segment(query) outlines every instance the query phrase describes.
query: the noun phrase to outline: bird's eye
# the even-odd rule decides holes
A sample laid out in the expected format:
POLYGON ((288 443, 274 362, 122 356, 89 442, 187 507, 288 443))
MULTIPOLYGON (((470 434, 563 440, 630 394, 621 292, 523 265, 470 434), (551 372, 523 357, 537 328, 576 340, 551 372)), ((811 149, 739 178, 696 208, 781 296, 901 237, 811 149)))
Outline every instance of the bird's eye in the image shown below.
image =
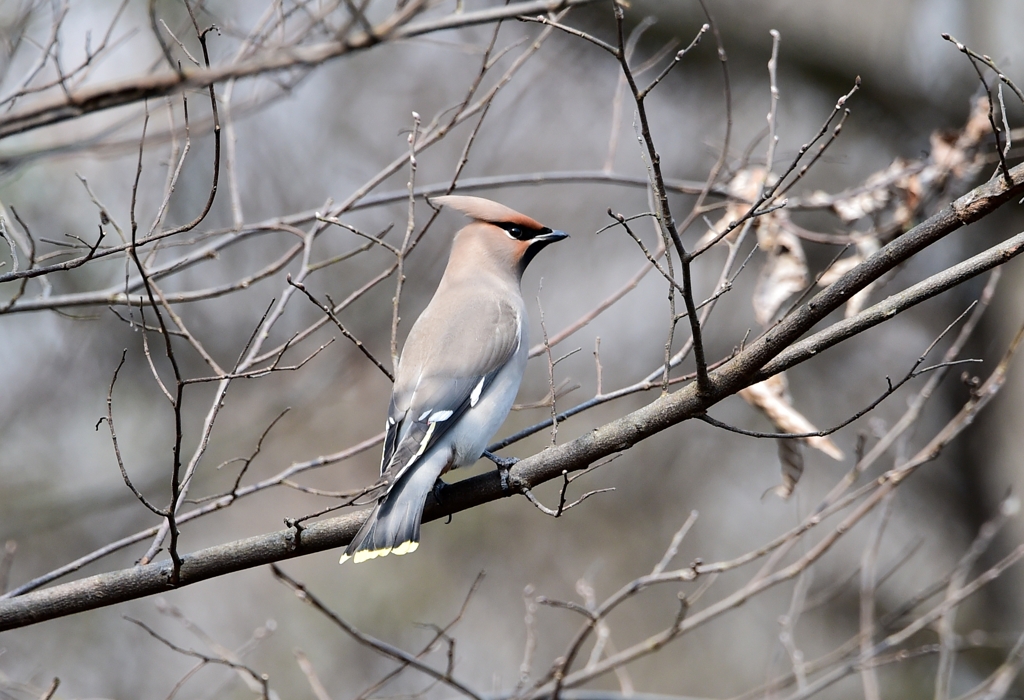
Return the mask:
POLYGON ((538 230, 513 223, 507 222, 496 223, 496 225, 504 230, 509 237, 515 240, 527 242, 532 240, 536 235, 549 231, 545 229, 538 230))

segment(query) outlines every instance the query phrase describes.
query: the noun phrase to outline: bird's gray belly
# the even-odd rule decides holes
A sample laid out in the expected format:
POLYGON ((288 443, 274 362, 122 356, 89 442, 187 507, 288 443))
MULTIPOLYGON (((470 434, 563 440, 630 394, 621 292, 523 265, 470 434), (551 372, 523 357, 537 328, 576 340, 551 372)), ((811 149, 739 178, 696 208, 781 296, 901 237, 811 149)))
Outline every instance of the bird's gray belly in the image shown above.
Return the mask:
POLYGON ((505 420, 515 400, 522 378, 528 356, 528 349, 524 341, 520 348, 513 357, 500 371, 483 393, 475 406, 468 409, 446 437, 450 439, 453 451, 452 469, 470 465, 477 461, 505 420))

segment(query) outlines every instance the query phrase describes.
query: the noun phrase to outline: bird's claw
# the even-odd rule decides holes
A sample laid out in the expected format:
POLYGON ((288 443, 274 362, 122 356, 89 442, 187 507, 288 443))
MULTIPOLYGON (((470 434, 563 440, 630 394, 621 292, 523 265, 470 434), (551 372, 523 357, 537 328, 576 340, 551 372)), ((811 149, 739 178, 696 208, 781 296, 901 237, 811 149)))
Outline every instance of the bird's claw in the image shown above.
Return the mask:
POLYGON ((499 457, 490 452, 485 451, 483 455, 495 464, 500 476, 500 484, 503 492, 508 491, 511 482, 510 471, 511 467, 518 463, 519 459, 514 457, 505 458, 499 457))
POLYGON ((448 484, 445 483, 442 479, 438 478, 433 487, 432 491, 434 498, 438 504, 441 504, 443 500, 442 495, 443 491, 447 488, 448 484))
POLYGON ((504 458, 498 456, 490 452, 485 451, 483 455, 494 463, 499 469, 507 472, 510 468, 520 461, 519 459, 514 457, 504 458))

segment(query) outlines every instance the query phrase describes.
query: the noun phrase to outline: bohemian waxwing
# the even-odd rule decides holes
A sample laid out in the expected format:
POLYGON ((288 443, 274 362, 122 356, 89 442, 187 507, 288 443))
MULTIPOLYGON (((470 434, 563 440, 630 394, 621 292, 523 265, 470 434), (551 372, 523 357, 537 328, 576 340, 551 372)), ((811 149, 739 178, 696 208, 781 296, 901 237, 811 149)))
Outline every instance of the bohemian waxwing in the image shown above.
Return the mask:
POLYGON ((455 235, 448 264, 435 294, 410 331, 397 368, 386 426, 380 484, 383 494, 341 558, 342 564, 351 557, 356 563, 392 553, 399 555, 414 551, 418 547, 421 518, 427 498, 445 471, 475 463, 507 416, 516 396, 528 358, 527 314, 519 283, 526 266, 541 249, 568 236, 500 204, 470 195, 434 197, 433 203, 453 207, 475 220, 455 235))

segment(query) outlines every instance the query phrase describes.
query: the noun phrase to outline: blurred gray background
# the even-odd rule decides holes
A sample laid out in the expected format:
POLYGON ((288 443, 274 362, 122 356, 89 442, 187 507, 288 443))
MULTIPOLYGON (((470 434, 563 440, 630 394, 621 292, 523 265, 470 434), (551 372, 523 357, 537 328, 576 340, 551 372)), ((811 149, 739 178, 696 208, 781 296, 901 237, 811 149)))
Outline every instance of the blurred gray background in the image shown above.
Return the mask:
MULTIPOLYGON (((737 557, 797 523, 850 466, 858 430, 875 431, 904 412, 907 390, 833 438, 848 456, 843 464, 806 449, 806 473, 789 501, 761 495, 780 481, 776 446, 693 422, 669 430, 574 484, 571 492, 614 486, 556 521, 514 497, 426 526, 416 555, 339 568, 335 551, 283 564, 357 628, 411 650, 432 634, 416 623, 444 624, 456 613, 478 572, 487 574, 455 632, 458 676, 480 690, 506 692, 517 682, 526 636, 522 591, 575 601, 577 580, 588 579, 600 599, 652 568, 691 509, 701 514, 680 551, 679 562, 737 557)), ((963 56, 939 35, 945 31, 996 60, 1018 82, 1024 81, 1024 5, 1012 0, 762 1, 711 1, 729 58, 734 109, 733 160, 766 124, 770 29, 780 30, 779 160, 787 163, 859 74, 864 81, 842 135, 796 192, 850 188, 897 157, 918 158, 928 150, 931 131, 962 126, 979 83, 963 56)), ((121 447, 134 480, 159 503, 166 499, 171 412, 151 379, 138 335, 103 307, 0 317, 0 541, 16 540, 12 587, 156 521, 123 486, 105 429, 95 430, 122 348, 130 349, 114 398, 121 447)), ((323 65, 279 95, 235 116, 239 192, 246 222, 321 207, 329 197, 338 202, 405 150, 412 110, 428 119, 461 101, 491 30, 478 27, 385 46, 323 65)), ((292 408, 267 440, 245 481, 261 479, 292 463, 339 450, 381 431, 390 390, 387 380, 341 338, 301 370, 233 386, 192 492, 197 497, 229 489, 236 470, 215 465, 252 451, 264 428, 284 407, 292 408)), ((963 437, 898 493, 880 554, 883 569, 914 544, 917 551, 879 590, 880 613, 893 608, 949 570, 1008 490, 1024 491, 1020 461, 1024 375, 1017 366, 1006 389, 963 437)), ((575 169, 601 169, 608 152, 618 68, 608 55, 576 38, 556 34, 498 96, 477 138, 464 177, 575 169)), ((0 697, 22 698, 60 676, 59 698, 163 698, 196 661, 176 654, 121 617, 135 616, 186 647, 200 644, 150 598, 0 634, 0 697)), ((164 597, 224 646, 236 649, 267 624, 272 631, 246 658, 283 698, 313 697, 292 653, 306 652, 333 697, 353 697, 394 665, 358 645, 259 568, 193 586, 164 597)), ((608 223, 607 208, 630 215, 648 210, 645 190, 598 184, 552 184, 481 192, 573 236, 539 256, 524 279, 534 341, 541 339, 538 298, 549 334, 563 328, 622 285, 644 263, 641 251, 620 231, 593 233, 608 223)), ((64 149, 64 145, 137 112, 117 110, 8 139, 0 145, 0 202, 16 208, 37 237, 94 236, 98 216, 76 174, 83 176, 111 213, 127 222, 139 122, 99 149, 64 149)), ((701 697, 731 697, 785 671, 789 663, 778 639, 792 584, 774 590, 627 669, 637 691, 701 697)), ((788 373, 795 406, 821 428, 838 423, 877 397, 980 292, 980 280, 930 302, 788 373)), ((626 385, 649 373, 662 358, 667 312, 665 282, 652 273, 636 290, 557 348, 583 350, 557 366, 555 376, 581 386, 558 404, 567 407, 594 394, 594 339, 600 336, 604 389, 626 385)), ((707 37, 650 98, 652 125, 668 177, 702 181, 719 153, 724 129, 721 71, 707 37)), ((184 552, 282 528, 282 520, 318 509, 329 501, 278 488, 183 528, 184 552)), ((284 283, 281 274, 241 294, 181 307, 186 321, 217 357, 230 364, 284 283)), ((888 281, 884 296, 1020 230, 1022 218, 1015 205, 927 250, 888 281)), ((446 210, 408 261, 402 313, 404 335, 439 279, 459 216, 446 210)), ((1022 629, 1021 574, 1015 569, 968 603, 957 630, 983 630, 997 641, 1022 629)), ((1022 264, 1012 262, 968 354, 985 359, 984 377, 1022 319, 1022 264)), ((823 654, 857 633, 856 579, 830 604, 801 617, 795 634, 809 659, 823 654)), ((627 25, 658 16, 636 51, 641 61, 677 35, 685 45, 705 20, 696 3, 637 1, 627 11, 627 25)), ((252 272, 292 241, 272 233, 187 272, 169 289, 207 286, 252 272)), ((713 314, 708 333, 709 357, 727 354, 755 324, 749 298, 757 275, 754 262, 713 314)), ((143 3, 130 3, 121 26, 138 28, 92 76, 96 82, 135 74, 160 58, 143 3)), ((649 593, 611 616, 612 643, 623 649, 668 623, 676 613, 675 589, 649 593)), ((379 358, 388 356, 392 283, 387 281, 343 317, 379 358)), ((202 132, 171 205, 170 221, 187 221, 200 209, 209 189, 211 137, 202 132)), ((880 669, 886 697, 931 697, 935 658, 926 657, 880 669)), ((863 525, 813 569, 812 595, 848 578, 857 568, 869 526, 863 525)), ((580 622, 568 610, 539 609, 535 673, 561 653, 580 622)), ((321 273, 309 286, 340 300, 387 264, 387 254, 374 249, 355 266, 321 273)), ((303 477, 302 483, 326 489, 354 488, 374 478, 377 449, 303 477)), ((74 3, 63 28, 65 49, 76 56, 87 32, 103 33, 117 2, 74 3)), ((449 179, 469 131, 467 124, 419 157, 418 184, 449 179)), ((902 450, 911 453, 962 405, 968 390, 952 377, 902 450)), ((179 697, 238 698, 253 696, 226 668, 207 668, 184 686, 179 697)), ((604 405, 558 426, 563 442, 651 400, 645 393, 604 405)), ((166 173, 166 144, 147 148, 140 211, 152 218, 166 173)), ((984 648, 961 655, 954 690, 966 690, 1000 662, 1002 649, 984 648)), ((613 163, 617 172, 644 175, 627 99, 613 163)), ((364 230, 404 229, 406 205, 402 202, 347 217, 364 230)), ((572 12, 568 22, 610 40, 614 29, 610 7, 600 4, 572 12)), ((737 397, 714 408, 713 416, 750 429, 771 430, 766 420, 737 397)), ((64 279, 64 290, 102 288, 124 275, 122 260, 64 279)), ((548 381, 544 359, 532 360, 518 400, 542 400, 548 381)), ((209 2, 211 15, 244 28, 259 9, 243 3, 209 2)), ((189 393, 185 441, 198 431, 213 390, 205 386, 189 393)), ((699 299, 710 293, 725 253, 714 251, 695 270, 699 299)), ((142 544, 79 571, 83 575, 130 566, 145 550, 142 544)), ((316 319, 315 308, 296 298, 278 339, 316 319)), ((513 412, 500 435, 545 419, 547 407, 513 412)), ((205 228, 232 225, 228 190, 224 185, 205 228)), ((338 229, 322 237, 322 256, 352 248, 353 237, 338 229)), ((983 564, 1024 540, 1024 528, 1013 522, 983 564)), ((498 45, 538 34, 539 26, 508 22, 498 45)), ((543 431, 504 452, 525 457, 549 444, 543 431)), ((45 5, 32 15, 30 35, 44 41, 52 16, 45 5)), ((860 697, 856 674, 827 690, 823 697, 860 697)), ((383 694, 415 693, 428 682, 409 673, 383 694)), ((807 229, 833 232, 836 219, 810 213, 797 219, 807 229)), ((723 576, 706 595, 715 600, 750 574, 723 576)), ((807 244, 812 270, 825 266, 835 250, 807 244)), ((181 6, 159 2, 158 14, 183 27, 181 6)), ((22 51, 8 70, 7 86, 34 56, 22 51)), ((404 169, 379 189, 401 190, 409 176, 404 169)), ((557 502, 557 484, 536 494, 548 505, 557 502)), ((274 88, 242 84, 235 88, 243 97, 274 88)), ((200 116, 209 113, 199 93, 190 95, 200 116)), ((693 202, 673 197, 677 218, 693 202)), ((654 240, 649 224, 637 224, 646 241, 654 240)), ((193 355, 186 372, 205 372, 193 355)), ((619 687, 613 675, 594 687, 619 687)), ((324 327, 317 342, 338 334, 324 327)))

